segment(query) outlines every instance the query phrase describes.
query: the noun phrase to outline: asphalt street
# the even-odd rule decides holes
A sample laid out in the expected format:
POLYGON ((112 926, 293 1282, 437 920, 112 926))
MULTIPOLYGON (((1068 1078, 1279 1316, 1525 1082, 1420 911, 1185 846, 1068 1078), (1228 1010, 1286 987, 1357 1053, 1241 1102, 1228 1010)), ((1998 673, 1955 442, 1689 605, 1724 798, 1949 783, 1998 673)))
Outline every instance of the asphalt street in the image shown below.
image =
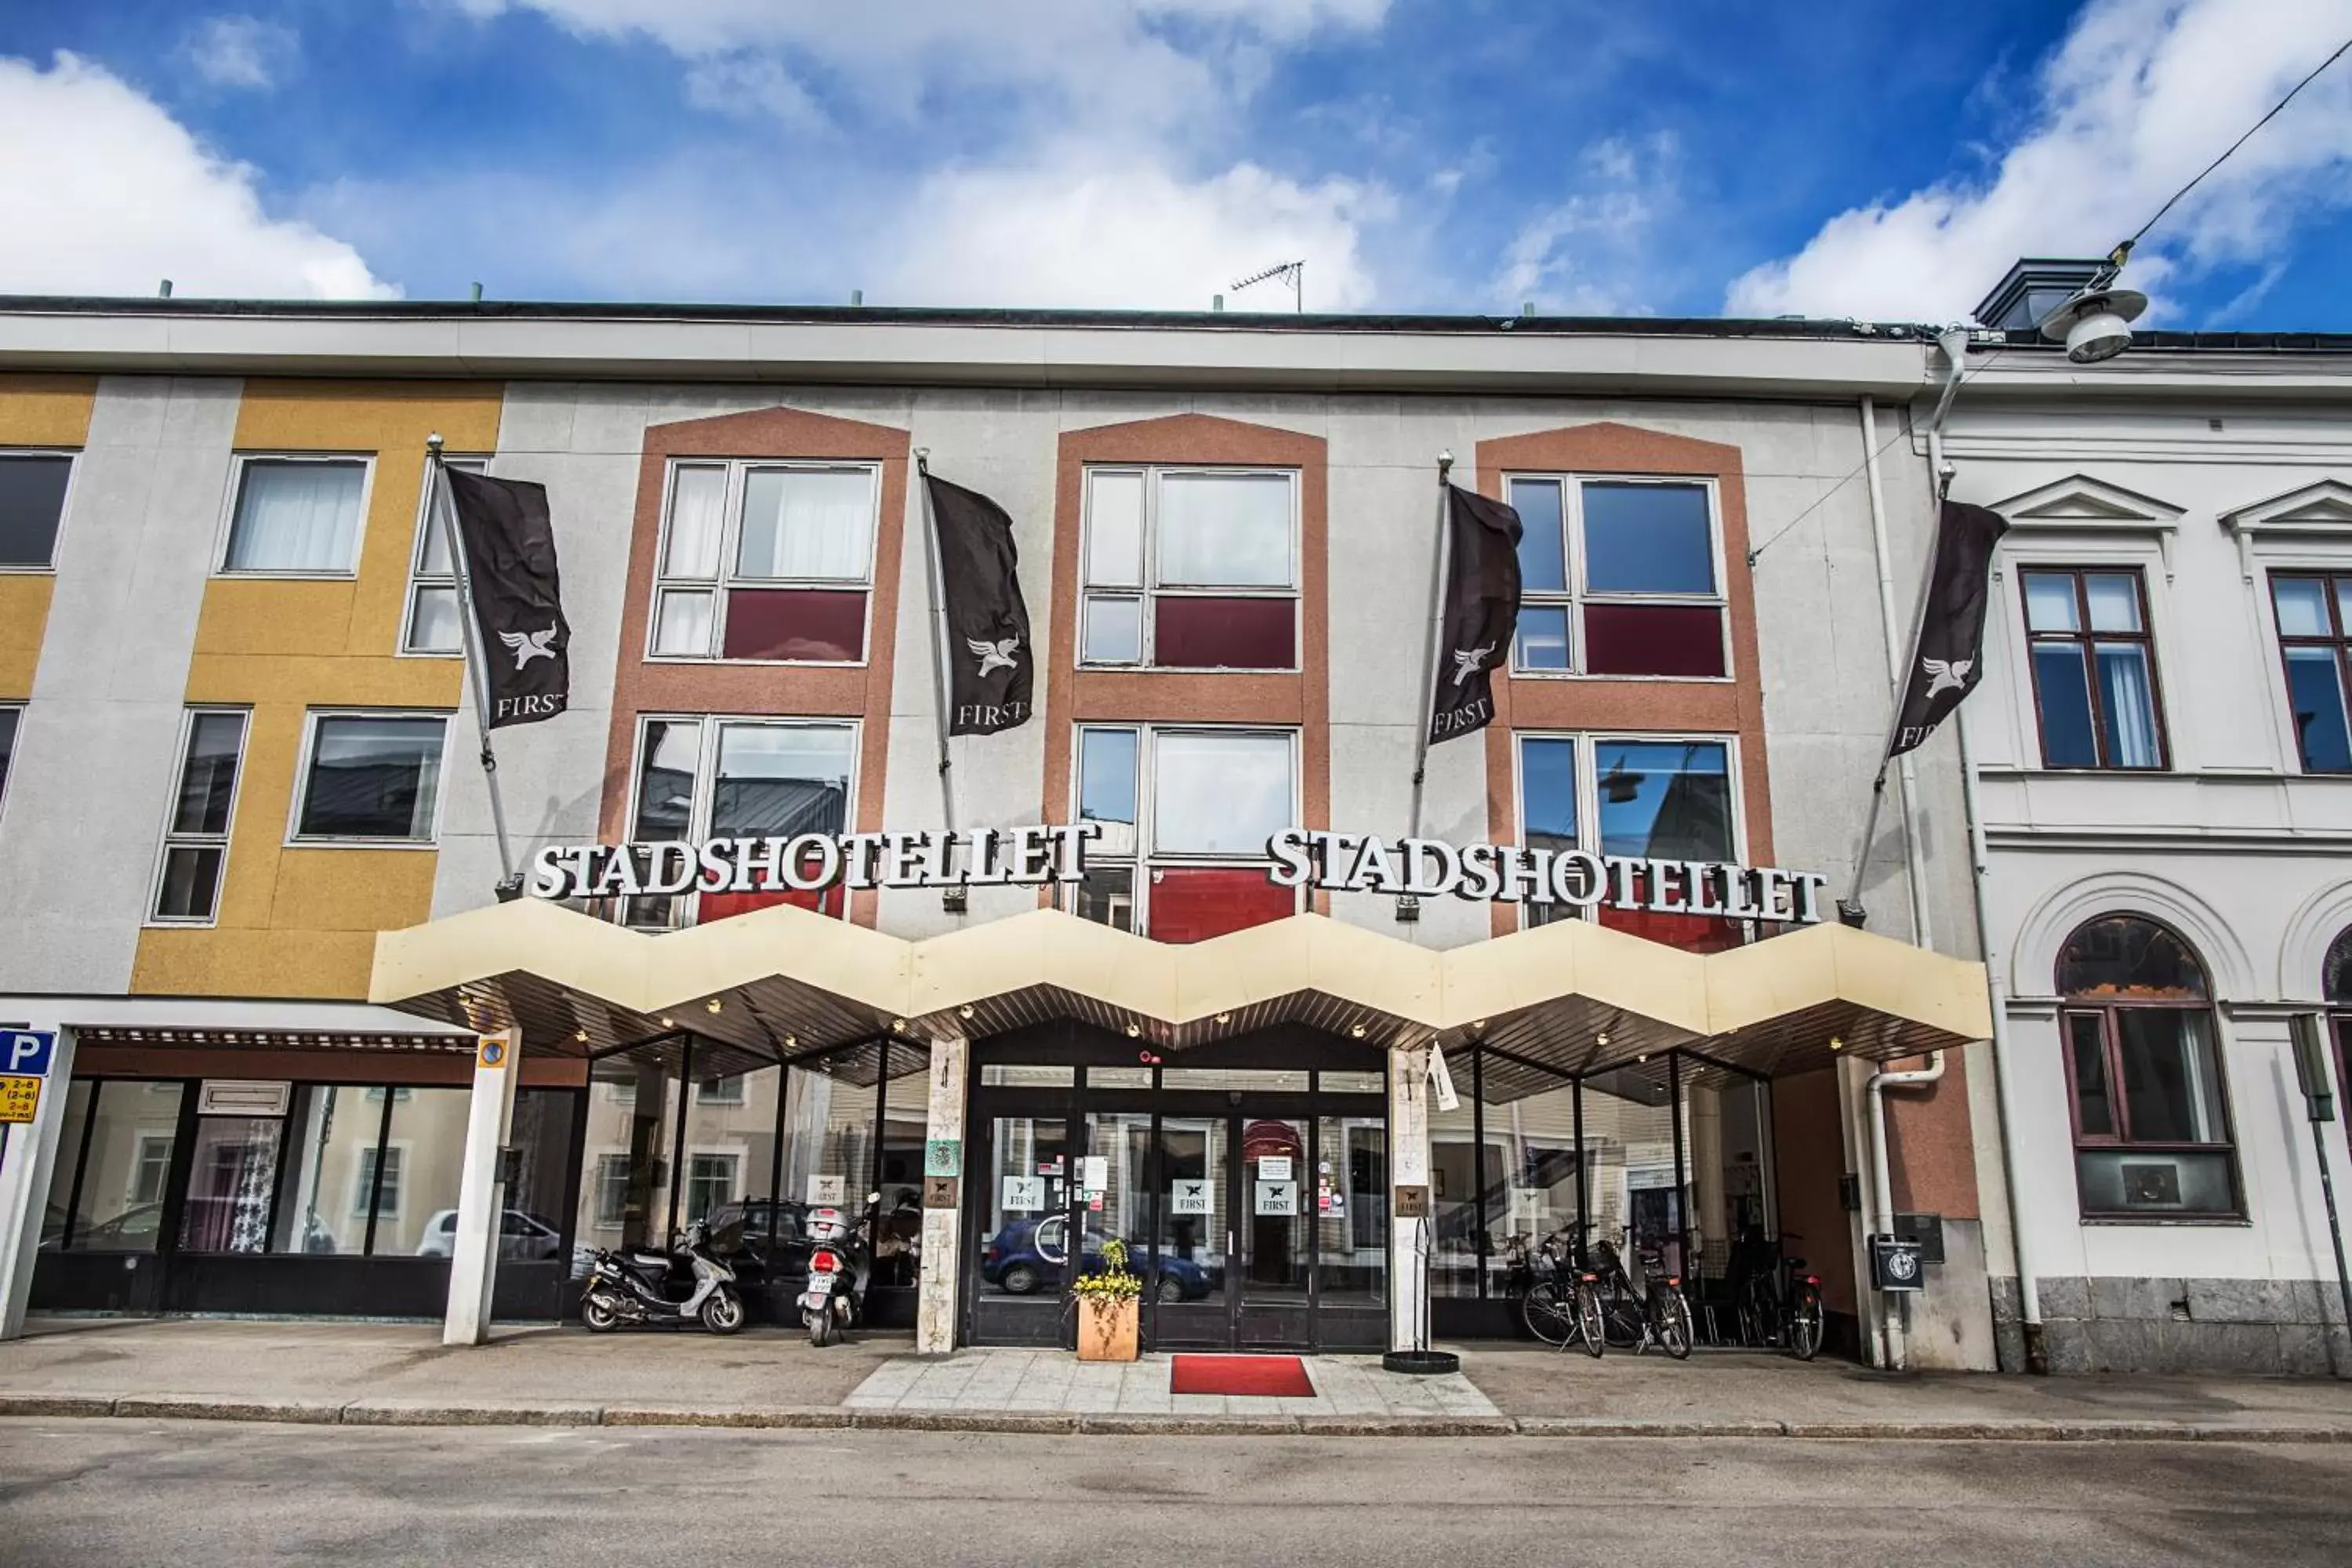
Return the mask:
POLYGON ((0 1422, 0 1564, 88 1568, 167 1563, 706 1565, 736 1563, 925 1565, 953 1563, 1121 1564, 1582 1563, 1968 1564, 2341 1563, 2352 1557, 2352 1445, 1857 1443, 1758 1440, 1151 1437, 689 1429, 377 1428, 24 1418, 0 1422))

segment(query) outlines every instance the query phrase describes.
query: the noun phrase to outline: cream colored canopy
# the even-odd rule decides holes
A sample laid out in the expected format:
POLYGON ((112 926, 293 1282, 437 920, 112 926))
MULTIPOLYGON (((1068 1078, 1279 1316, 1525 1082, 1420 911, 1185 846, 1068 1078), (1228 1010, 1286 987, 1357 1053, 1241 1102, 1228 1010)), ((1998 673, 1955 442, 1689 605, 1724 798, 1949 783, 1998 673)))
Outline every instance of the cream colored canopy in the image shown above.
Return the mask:
POLYGON ((1047 909, 912 941, 784 905, 668 934, 640 933, 549 902, 523 900, 378 936, 370 1000, 479 1029, 520 1027, 527 1050, 591 1056, 685 1031, 728 1049, 703 1057, 716 1067, 812 1057, 860 1040, 990 1035, 1055 1019, 1076 1019, 1173 1051, 1281 1024, 1303 1024, 1384 1047, 1476 1039, 1564 1072, 1594 1072, 1677 1047, 1768 1076, 1824 1065, 1838 1050, 1879 1060, 1961 1045, 1990 1032, 1983 967, 1837 925, 1814 926, 1727 952, 1702 956, 1574 920, 1442 952, 1308 913, 1192 945, 1167 945, 1047 909))

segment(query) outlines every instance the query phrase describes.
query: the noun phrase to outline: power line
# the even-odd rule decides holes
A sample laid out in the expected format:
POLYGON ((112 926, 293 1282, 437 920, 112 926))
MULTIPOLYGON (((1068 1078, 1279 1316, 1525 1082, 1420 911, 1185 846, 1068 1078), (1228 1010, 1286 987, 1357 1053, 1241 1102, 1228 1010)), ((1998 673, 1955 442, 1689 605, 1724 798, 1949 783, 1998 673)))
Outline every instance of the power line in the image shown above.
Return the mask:
POLYGON ((2303 89, 2348 51, 2352 51, 2352 37, 2348 39, 2305 78, 2222 153, 2168 200, 2146 224, 2118 248, 2126 254, 2160 221, 2172 207, 2231 157, 2249 140, 2290 103, 2303 89))

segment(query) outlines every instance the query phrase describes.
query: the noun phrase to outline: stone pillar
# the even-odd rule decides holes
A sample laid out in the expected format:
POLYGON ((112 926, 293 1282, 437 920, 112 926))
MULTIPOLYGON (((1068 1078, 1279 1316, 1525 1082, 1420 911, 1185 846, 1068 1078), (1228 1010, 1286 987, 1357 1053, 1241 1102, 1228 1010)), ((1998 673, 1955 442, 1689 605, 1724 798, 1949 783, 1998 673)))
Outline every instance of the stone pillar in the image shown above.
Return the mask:
POLYGON ((479 1345, 488 1340, 504 1205, 502 1151, 509 1137, 520 1053, 516 1031, 479 1036, 463 1161, 456 1234, 453 1237, 444 1333, 446 1346, 479 1345))
MULTIPOLYGON (((6 1148, 0 1155, 0 1342, 21 1337, 61 1135, 75 1047, 74 1031, 51 1021, 35 1021, 29 1027, 56 1036, 47 1069, 44 1077, 34 1121, 6 1126, 6 1148)), ((0 1072, 10 1064, 0 1058, 0 1072)))
MULTIPOLYGON (((1431 1161, 1427 1046, 1391 1048, 1389 1053, 1390 1104, 1389 1138, 1390 1181, 1396 1195, 1418 1188, 1423 1215, 1428 1215, 1431 1161)), ((1429 1264, 1433 1247, 1433 1221, 1425 1217, 1404 1217, 1391 1205, 1391 1349, 1412 1349, 1418 1337, 1429 1342, 1426 1315, 1429 1310, 1429 1264)))
POLYGON ((943 1354, 955 1349, 961 1235, 961 1195, 964 1183, 975 1178, 965 1161, 964 1121, 969 1054, 967 1038, 949 1037, 932 1041, 929 1073, 928 1138, 931 1142, 949 1142, 955 1146, 959 1175, 941 1185, 941 1178, 926 1173, 915 1350, 918 1354, 943 1354))

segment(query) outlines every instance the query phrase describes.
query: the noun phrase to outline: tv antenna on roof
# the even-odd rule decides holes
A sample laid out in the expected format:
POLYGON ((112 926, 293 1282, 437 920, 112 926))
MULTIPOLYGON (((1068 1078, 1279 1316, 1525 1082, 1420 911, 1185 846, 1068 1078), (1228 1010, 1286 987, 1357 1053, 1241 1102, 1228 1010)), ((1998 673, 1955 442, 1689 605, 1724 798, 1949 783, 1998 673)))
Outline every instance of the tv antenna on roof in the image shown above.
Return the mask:
POLYGON ((1303 272, 1307 261, 1301 259, 1276 265, 1240 279, 1230 286, 1228 292, 1237 293, 1256 283, 1278 279, 1288 283, 1294 293, 1294 311, 1303 311, 1303 272))

